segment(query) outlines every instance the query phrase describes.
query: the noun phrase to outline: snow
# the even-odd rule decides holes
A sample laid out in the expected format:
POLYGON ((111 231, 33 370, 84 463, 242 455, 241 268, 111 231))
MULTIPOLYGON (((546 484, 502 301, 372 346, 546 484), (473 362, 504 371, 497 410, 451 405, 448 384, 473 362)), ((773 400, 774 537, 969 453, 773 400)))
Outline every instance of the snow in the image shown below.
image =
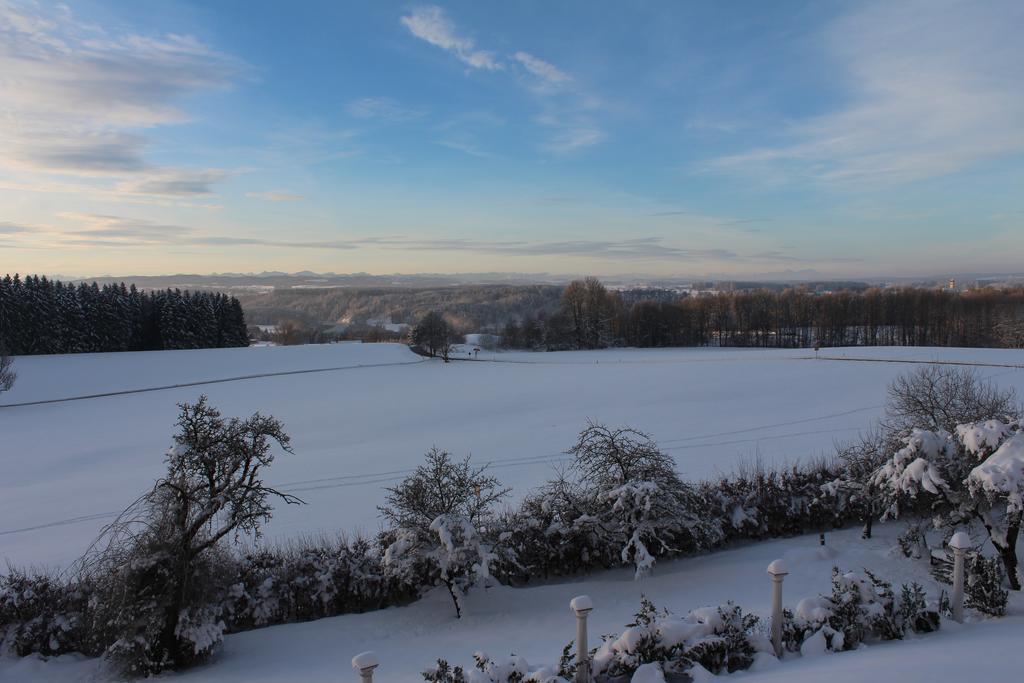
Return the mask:
POLYGON ((969 535, 963 531, 957 531, 950 539, 948 543, 949 546, 954 549, 970 549, 973 545, 969 535))
POLYGON ((1024 432, 1018 432, 1002 443, 994 453, 981 464, 974 468, 969 475, 969 482, 972 487, 976 486, 989 493, 1008 495, 1008 512, 1024 510, 1024 432))
POLYGON ((379 666, 380 662, 378 656, 372 651, 368 651, 355 655, 351 661, 353 669, 360 670, 379 666))
MULTIPOLYGON (((373 650, 381 663, 374 674, 374 683, 411 683, 440 656, 451 663, 472 666, 474 652, 481 651, 504 663, 512 653, 536 666, 556 664, 563 646, 575 637, 576 617, 564 607, 571 598, 585 590, 597 606, 587 619, 593 645, 600 644, 599 634, 620 634, 638 609, 641 593, 683 618, 692 609, 733 601, 767 619, 771 605, 771 581, 763 569, 774 558, 785 559, 791 572, 784 586, 784 604, 792 608, 803 598, 829 592, 833 564, 847 570, 864 567, 897 584, 914 580, 922 584, 934 599, 941 588, 930 578, 928 560, 909 560, 891 551, 902 524, 890 523, 876 527, 876 538, 860 541, 858 528, 827 534, 833 558, 816 554, 817 534, 759 543, 707 555, 661 563, 653 576, 636 583, 629 568, 599 573, 576 580, 555 581, 522 588, 496 587, 467 594, 465 617, 455 620, 447 593, 442 587, 412 605, 291 625, 269 627, 225 637, 224 650, 209 664, 165 678, 180 683, 280 683, 299 680, 310 683, 358 680, 349 665, 353 654, 373 650)), ((759 683, 789 683, 885 681, 1009 680, 1024 667, 1024 596, 1012 596, 1008 617, 996 620, 983 619, 970 611, 963 626, 944 620, 940 633, 909 637, 906 641, 864 646, 852 652, 787 657, 782 663, 760 657, 752 670, 723 679, 759 683)), ((0 680, 30 683, 111 680, 96 661, 68 655, 45 662, 36 657, 21 659, 0 658, 0 680)))
POLYGON ((789 573, 788 567, 785 561, 781 559, 776 559, 771 562, 767 568, 767 573, 771 575, 785 575, 789 573))
POLYGON ((956 431, 961 441, 970 453, 978 454, 996 449, 1005 437, 1011 433, 1013 427, 994 418, 981 423, 958 425, 956 431))
MULTIPOLYGON (((881 414, 887 383, 914 364, 818 359, 805 350, 703 349, 621 349, 593 352, 533 353, 481 353, 481 363, 427 361, 397 344, 337 344, 312 346, 25 357, 17 358, 18 385, 0 397, 0 405, 286 372, 303 372, 0 410, 0 564, 66 566, 83 552, 101 527, 151 485, 163 469, 180 401, 194 401, 202 392, 227 415, 271 414, 282 420, 293 439, 294 455, 282 454, 267 473, 267 484, 301 497, 308 505, 279 507, 266 530, 265 543, 338 532, 375 533, 381 524, 375 508, 385 499, 383 490, 409 473, 432 445, 492 466, 492 472, 518 496, 548 479, 587 418, 644 429, 677 461, 680 475, 688 479, 708 478, 760 459, 771 466, 832 453, 834 439, 852 438, 881 414)), ((828 357, 960 361, 1000 366, 979 368, 982 374, 1024 393, 1024 371, 1007 366, 1024 365, 1024 350, 859 348, 828 350, 828 357)))
POLYGON ((581 595, 573 598, 570 602, 570 607, 572 611, 576 613, 590 611, 594 607, 593 602, 589 596, 585 595, 581 595))

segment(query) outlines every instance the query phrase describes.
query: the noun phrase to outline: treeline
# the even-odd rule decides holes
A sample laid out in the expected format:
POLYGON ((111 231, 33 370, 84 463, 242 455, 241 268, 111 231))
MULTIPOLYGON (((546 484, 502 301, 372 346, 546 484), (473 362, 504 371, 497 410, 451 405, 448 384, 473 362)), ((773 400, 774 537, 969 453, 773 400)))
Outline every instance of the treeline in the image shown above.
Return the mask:
POLYGON ((609 290, 595 278, 571 282, 564 290, 556 313, 532 315, 506 325, 502 334, 504 347, 554 350, 602 348, 612 346, 658 347, 683 346, 713 346, 799 348, 820 344, 824 346, 907 346, 1024 347, 1024 289, 983 289, 965 292, 919 288, 901 288, 815 293, 799 288, 727 292, 703 296, 682 296, 670 301, 663 297, 639 299, 609 290))
POLYGON ((321 289, 308 288, 276 289, 271 292, 239 293, 251 324, 280 325, 283 321, 290 320, 312 329, 329 324, 343 323, 353 327, 364 325, 369 321, 385 321, 413 324, 431 311, 441 311, 454 326, 465 331, 498 331, 509 319, 520 319, 526 316, 552 313, 558 309, 562 287, 553 285, 455 285, 428 287, 340 287, 321 289))
POLYGON ((212 348, 247 346, 249 342, 243 310, 238 300, 221 293, 172 290, 143 292, 123 283, 106 285, 66 283, 38 276, 19 277, 7 275, 0 282, 0 346, 13 355, 212 348))

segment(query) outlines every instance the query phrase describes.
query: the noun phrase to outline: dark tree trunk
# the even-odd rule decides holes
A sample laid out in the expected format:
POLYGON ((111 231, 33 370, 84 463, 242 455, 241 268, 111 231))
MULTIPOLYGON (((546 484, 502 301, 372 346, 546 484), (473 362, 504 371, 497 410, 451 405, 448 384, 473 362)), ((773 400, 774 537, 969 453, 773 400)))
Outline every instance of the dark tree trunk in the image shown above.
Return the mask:
POLYGON ((873 520, 873 516, 870 511, 864 515, 863 520, 862 539, 866 540, 871 539, 872 535, 873 520))

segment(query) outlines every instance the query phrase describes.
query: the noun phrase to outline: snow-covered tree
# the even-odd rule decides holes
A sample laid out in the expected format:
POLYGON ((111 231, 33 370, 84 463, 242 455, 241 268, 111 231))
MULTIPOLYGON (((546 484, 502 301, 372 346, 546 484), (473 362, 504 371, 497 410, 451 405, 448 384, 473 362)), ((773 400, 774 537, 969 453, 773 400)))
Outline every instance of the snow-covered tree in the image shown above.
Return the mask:
POLYGON ((18 375, 13 371, 13 359, 9 356, 5 347, 0 346, 0 393, 11 390, 18 375))
POLYGON ((622 563, 634 565, 636 578, 641 578, 652 571, 657 558, 706 547, 715 535, 715 525, 702 518, 695 490, 676 475, 674 459, 660 450, 647 434, 628 427, 612 429, 591 420, 579 435, 576 444, 567 452, 574 457, 569 473, 576 478, 575 486, 565 489, 576 496, 567 506, 575 513, 572 526, 585 529, 591 528, 605 543, 617 547, 622 563))
POLYGON ((494 506, 509 493, 496 478, 486 474, 486 467, 473 467, 468 457, 461 461, 454 461, 449 454, 434 447, 426 455, 426 463, 398 485, 388 489, 387 504, 377 508, 392 527, 385 535, 387 546, 384 556, 384 566, 389 575, 418 586, 442 584, 448 589, 459 618, 462 612, 461 597, 472 585, 489 580, 491 563, 495 558, 489 525, 494 520, 494 506))
POLYGON ((914 429, 899 450, 874 473, 873 480, 884 496, 886 517, 896 517, 909 506, 927 502, 937 525, 950 527, 977 522, 984 527, 992 544, 1003 562, 1011 588, 1020 590, 1021 580, 1017 565, 1016 548, 1024 513, 1024 439, 1020 421, 991 419, 986 421, 958 425, 954 433, 914 429))
POLYGON ((289 438, 278 420, 256 414, 246 419, 226 419, 202 397, 195 404, 181 403, 174 444, 166 456, 167 474, 112 524, 83 561, 84 572, 100 585, 103 607, 110 615, 99 622, 113 631, 108 654, 132 674, 146 674, 189 665, 209 655, 220 642, 224 629, 221 600, 229 562, 220 543, 223 538, 237 534, 259 535, 261 524, 270 518, 272 496, 290 503, 300 501, 264 485, 261 472, 275 460, 274 445, 290 453, 289 438))

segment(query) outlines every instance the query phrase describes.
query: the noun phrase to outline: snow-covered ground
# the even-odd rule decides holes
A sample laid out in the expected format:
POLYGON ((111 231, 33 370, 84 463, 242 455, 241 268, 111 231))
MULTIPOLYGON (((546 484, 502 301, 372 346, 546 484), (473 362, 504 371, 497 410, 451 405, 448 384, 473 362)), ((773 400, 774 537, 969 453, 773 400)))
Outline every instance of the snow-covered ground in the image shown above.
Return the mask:
MULTIPOLYGON (((648 430, 676 460, 684 477, 709 477, 757 457, 772 463, 792 462, 832 451, 833 440, 853 437, 880 415, 888 381, 918 361, 977 363, 982 375, 1024 391, 1024 352, 968 349, 827 349, 817 361, 810 352, 724 349, 618 350, 548 354, 481 352, 479 362, 445 363, 422 359, 399 345, 341 345, 19 358, 17 388, 0 397, 0 404, 34 403, 0 410, 0 560, 20 565, 63 566, 77 557, 107 520, 149 486, 162 469, 179 403, 205 394, 228 415, 245 415, 258 410, 284 420, 296 453, 280 457, 268 474, 269 483, 303 497, 309 504, 278 509, 266 535, 271 542, 309 534, 376 529, 384 488, 404 476, 432 444, 494 464, 494 473, 521 493, 547 479, 587 417, 648 430)), ((439 591, 410 606, 230 635, 221 654, 209 665, 171 677, 185 681, 355 681, 348 659, 369 648, 382 655, 377 682, 410 682, 438 656, 467 665, 478 648, 498 658, 514 652, 537 664, 554 662, 574 631, 568 599, 583 592, 595 598, 591 634, 619 632, 637 609, 641 592, 681 615, 692 608, 731 600, 763 614, 768 609, 770 584, 764 569, 772 559, 785 558, 792 572, 786 581, 786 603, 829 590, 830 567, 868 568, 895 582, 917 580, 935 591, 924 562, 904 559, 891 551, 898 525, 883 525, 875 541, 861 542, 854 530, 833 533, 824 552, 814 536, 767 542, 658 565, 654 576, 636 583, 628 569, 524 588, 498 588, 469 595, 465 619, 455 620, 447 595, 439 591)), ((1015 595, 1007 619, 947 626, 942 633, 820 658, 794 659, 773 667, 764 662, 734 677, 754 681, 864 681, 1009 680, 1024 667, 1024 603, 1015 595)), ((0 681, 106 681, 97 661, 64 657, 45 662, 37 658, 0 660, 0 681)))
MULTIPOLYGON (((184 683, 334 682, 359 680, 348 664, 353 654, 374 649, 382 661, 374 679, 377 683, 412 683, 438 657, 468 666, 479 649, 500 660, 515 652, 534 664, 556 663, 563 646, 575 636, 575 620, 567 606, 574 595, 589 594, 595 603, 589 626, 592 642, 601 634, 618 633, 631 621, 643 594, 680 616, 699 606, 714 606, 731 600, 764 617, 770 612, 770 580, 765 570, 770 561, 783 557, 791 571, 784 584, 784 603, 792 608, 801 598, 829 592, 832 565, 855 571, 865 567, 896 584, 917 580, 934 596, 939 589, 928 573, 927 560, 909 560, 891 551, 900 524, 881 525, 873 541, 861 541, 857 529, 828 534, 828 545, 821 549, 816 535, 759 543, 704 556, 681 559, 659 565, 653 576, 636 582, 631 570, 614 570, 572 580, 523 588, 497 588, 468 595, 464 619, 456 620, 447 594, 441 588, 411 606, 257 630, 229 636, 221 653, 209 664, 167 678, 184 683)), ((751 671, 735 674, 725 680, 800 683, 924 682, 973 680, 991 682, 1012 681, 1024 667, 1024 600, 1014 595, 1007 618, 986 621, 971 613, 963 626, 946 621, 939 633, 912 637, 906 641, 864 646, 856 651, 803 658, 791 655, 782 664, 762 658, 751 671)), ((107 681, 98 661, 68 656, 45 662, 36 657, 0 661, 0 681, 107 681)))
POLYGON ((32 357, 17 358, 18 384, 0 397, 1 405, 220 380, 215 383, 0 409, 0 562, 61 567, 79 556, 105 522, 144 491, 161 472, 177 413, 176 402, 195 400, 203 392, 229 416, 262 411, 284 420, 296 453, 280 457, 267 473, 270 484, 300 496, 309 504, 279 508, 267 530, 268 541, 343 531, 376 531, 383 488, 402 478, 432 445, 491 464, 496 475, 520 494, 546 480, 587 418, 645 429, 676 459, 684 478, 709 477, 759 457, 769 463, 791 462, 832 452, 833 440, 853 437, 880 415, 887 383, 912 364, 842 360, 852 358, 971 362, 989 364, 978 371, 1024 393, 1024 371, 1023 351, 918 348, 826 349, 818 361, 806 350, 679 349, 549 353, 481 353, 481 362, 443 363, 418 357, 399 344, 337 345, 32 357))

